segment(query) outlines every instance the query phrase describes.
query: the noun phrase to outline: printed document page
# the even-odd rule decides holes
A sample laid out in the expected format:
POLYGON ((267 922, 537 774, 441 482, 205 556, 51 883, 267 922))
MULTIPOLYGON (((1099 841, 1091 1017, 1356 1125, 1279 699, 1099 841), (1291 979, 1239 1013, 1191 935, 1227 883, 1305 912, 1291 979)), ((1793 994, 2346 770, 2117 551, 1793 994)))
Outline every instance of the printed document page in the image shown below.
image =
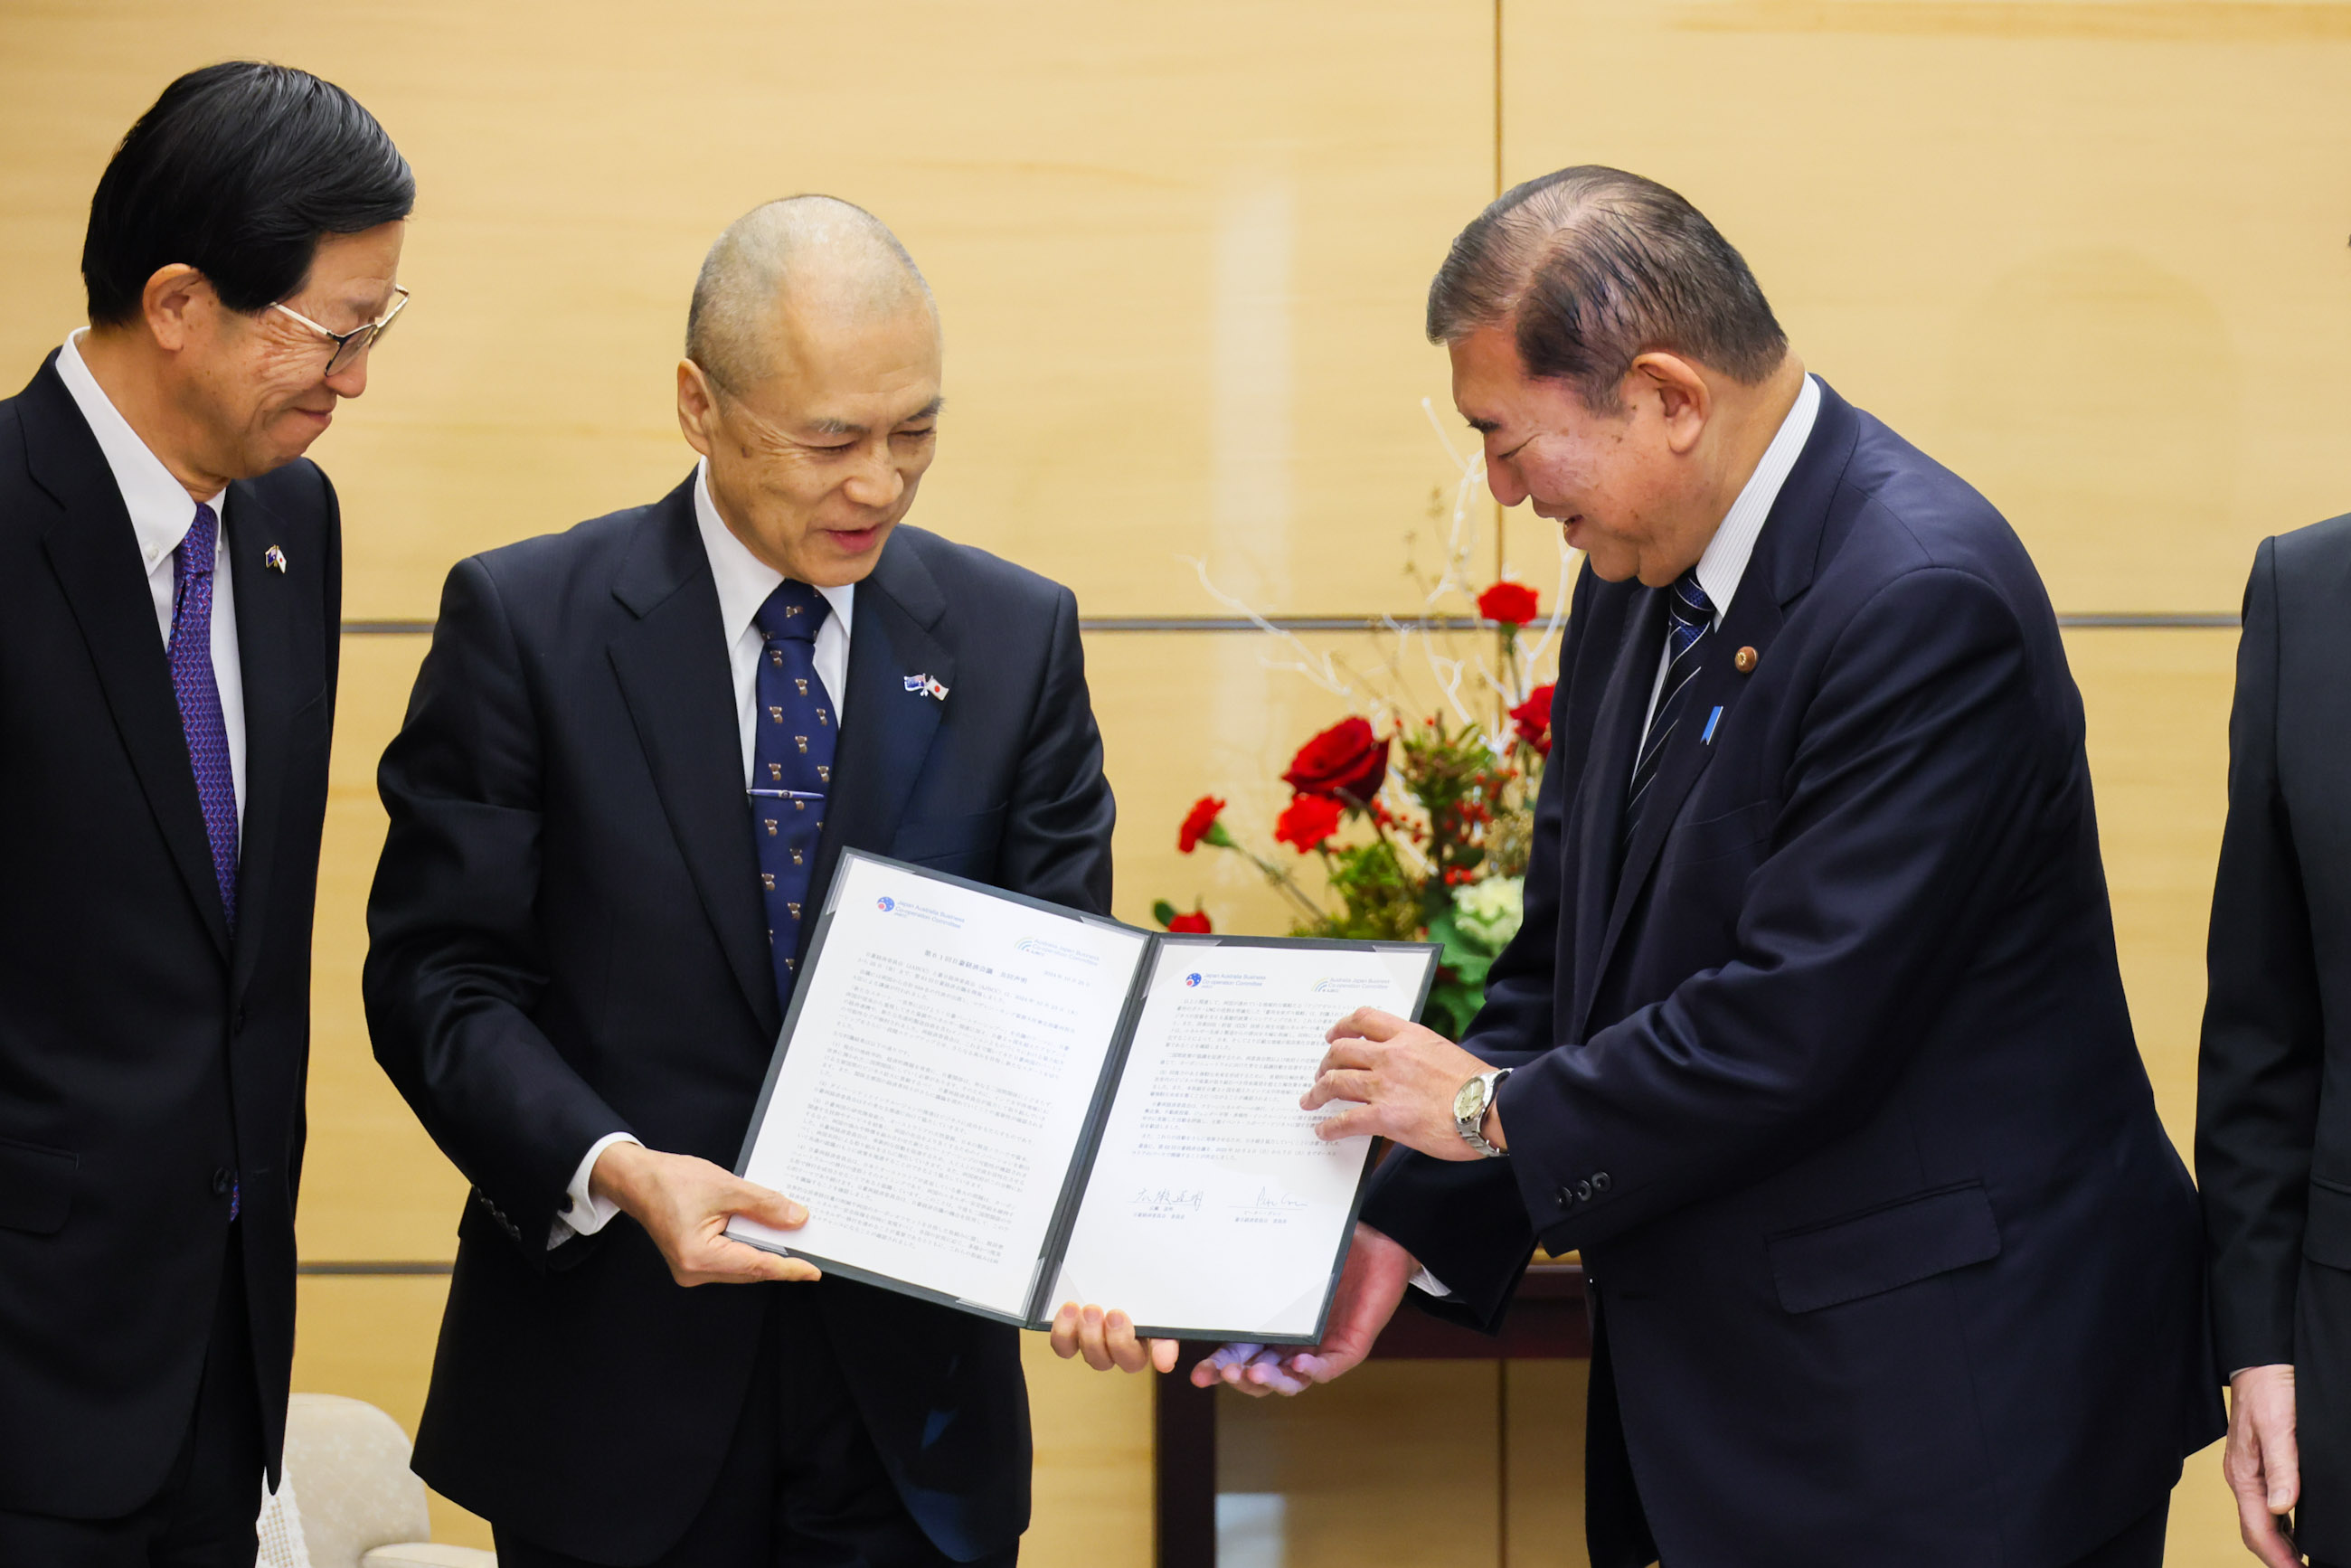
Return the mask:
POLYGON ((1372 950, 1202 943, 1163 937, 1149 992, 1048 1312, 1071 1300, 1126 1311, 1139 1326, 1238 1338, 1314 1335, 1349 1227, 1371 1140, 1362 1136, 1327 1144, 1315 1137, 1316 1124, 1339 1108, 1308 1113, 1298 1106, 1326 1049, 1326 1030, 1360 1005, 1413 1017, 1430 958, 1426 949, 1403 947, 1372 950))
POLYGON ((744 1176, 806 1204, 810 1218, 800 1231, 782 1232, 737 1217, 729 1234, 930 1290, 996 1312, 1025 1315, 1062 1189, 1148 937, 847 855, 838 873, 840 884, 744 1176))

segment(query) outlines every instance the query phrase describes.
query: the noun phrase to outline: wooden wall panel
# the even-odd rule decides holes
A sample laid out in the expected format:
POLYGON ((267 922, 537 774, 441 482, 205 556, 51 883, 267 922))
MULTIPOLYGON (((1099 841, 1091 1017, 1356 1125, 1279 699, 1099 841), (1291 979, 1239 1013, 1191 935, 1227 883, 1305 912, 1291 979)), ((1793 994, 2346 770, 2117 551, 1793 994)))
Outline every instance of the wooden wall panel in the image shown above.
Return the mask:
POLYGON ((417 169, 421 196, 402 275, 416 298, 373 368, 372 388, 316 449, 344 489, 350 526, 349 611, 357 617, 429 616, 448 563, 470 551, 659 497, 691 466, 673 416, 673 378, 694 271, 720 227, 761 199, 814 188, 861 201, 895 225, 935 283, 946 324, 949 416, 916 520, 1070 580, 1096 613, 1213 610, 1180 557, 1205 557, 1228 586, 1270 609, 1343 610, 1404 604, 1384 557, 1342 548, 1362 528, 1412 516, 1451 472, 1418 404, 1447 394, 1443 356, 1419 339, 1419 301, 1447 236, 1491 190, 1491 5, 1484 0, 1109 7, 1071 0, 922 1, 888 16, 803 1, 484 5, 436 0, 397 5, 17 4, 0 8, 0 273, 14 289, 0 359, 25 375, 79 318, 76 265, 89 192, 117 137, 173 73, 219 57, 260 54, 311 68, 347 86, 381 117, 417 169))
POLYGON ((2226 811, 2227 727, 2238 638, 2232 630, 2076 631, 2067 636, 2067 653, 2084 697, 2103 850, 2116 920, 2117 946, 2136 1035, 2166 1124, 2184 1158, 2189 1157, 2196 1091, 2196 1057, 2205 991, 2204 949, 2220 833, 2226 811))
POLYGON ((2149 0, 1530 0, 1505 7, 1504 155, 1512 182, 1578 162, 1616 163, 1676 185, 1744 250, 1810 367, 1982 488, 2019 527, 2064 611, 2234 610, 2256 538, 2344 510, 2351 397, 2335 368, 2351 335, 2351 202, 2341 150, 2351 143, 2351 5, 2149 0))

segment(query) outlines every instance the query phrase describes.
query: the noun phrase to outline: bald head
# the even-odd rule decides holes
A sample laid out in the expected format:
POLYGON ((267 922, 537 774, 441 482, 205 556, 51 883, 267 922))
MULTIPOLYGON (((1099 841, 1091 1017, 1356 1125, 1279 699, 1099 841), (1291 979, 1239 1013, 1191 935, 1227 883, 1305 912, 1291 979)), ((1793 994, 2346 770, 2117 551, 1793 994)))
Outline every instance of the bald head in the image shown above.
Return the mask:
POLYGON ((737 395, 777 372, 778 355, 791 353, 794 340, 810 329, 823 331, 852 328, 919 308, 935 324, 935 308, 927 284, 901 242, 876 216, 852 204, 826 195, 802 194, 766 204, 736 221, 718 238, 705 257, 692 298, 684 352, 721 387, 737 395))

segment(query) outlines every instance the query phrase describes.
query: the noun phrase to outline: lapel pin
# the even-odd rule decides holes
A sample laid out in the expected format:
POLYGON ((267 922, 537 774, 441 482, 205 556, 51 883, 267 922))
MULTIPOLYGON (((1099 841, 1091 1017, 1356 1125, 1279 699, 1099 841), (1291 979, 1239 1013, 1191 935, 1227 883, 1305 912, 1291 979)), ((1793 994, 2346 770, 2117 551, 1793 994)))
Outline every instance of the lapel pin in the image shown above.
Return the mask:
POLYGON ((935 679, 926 679, 924 689, 927 695, 940 701, 945 701, 948 695, 948 687, 935 679))
POLYGON ((283 574, 287 571, 287 558, 280 548, 273 544, 267 547, 265 552, 265 565, 269 569, 283 574))
POLYGON ((1759 657, 1756 649, 1751 646, 1742 646, 1737 651, 1733 662, 1735 669, 1741 674, 1750 674, 1757 667, 1759 657))
POLYGON ((904 690, 911 694, 918 694, 925 691, 928 682, 927 674, 918 674, 904 676, 904 690))

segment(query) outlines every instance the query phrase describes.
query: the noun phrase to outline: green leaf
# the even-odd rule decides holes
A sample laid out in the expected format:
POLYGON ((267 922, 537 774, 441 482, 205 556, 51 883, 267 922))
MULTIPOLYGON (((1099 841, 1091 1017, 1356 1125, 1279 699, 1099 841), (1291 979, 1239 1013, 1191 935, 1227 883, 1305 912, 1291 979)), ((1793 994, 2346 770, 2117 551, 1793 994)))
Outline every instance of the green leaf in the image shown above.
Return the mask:
POLYGON ((1172 922, 1178 913, 1171 902, 1163 899, 1155 902, 1152 907, 1153 917, 1165 928, 1172 925, 1172 922))
POLYGON ((1429 938, 1443 945, 1442 963, 1481 999, 1485 981, 1494 956, 1481 946, 1470 940, 1458 927, 1449 904, 1429 920, 1429 938))

